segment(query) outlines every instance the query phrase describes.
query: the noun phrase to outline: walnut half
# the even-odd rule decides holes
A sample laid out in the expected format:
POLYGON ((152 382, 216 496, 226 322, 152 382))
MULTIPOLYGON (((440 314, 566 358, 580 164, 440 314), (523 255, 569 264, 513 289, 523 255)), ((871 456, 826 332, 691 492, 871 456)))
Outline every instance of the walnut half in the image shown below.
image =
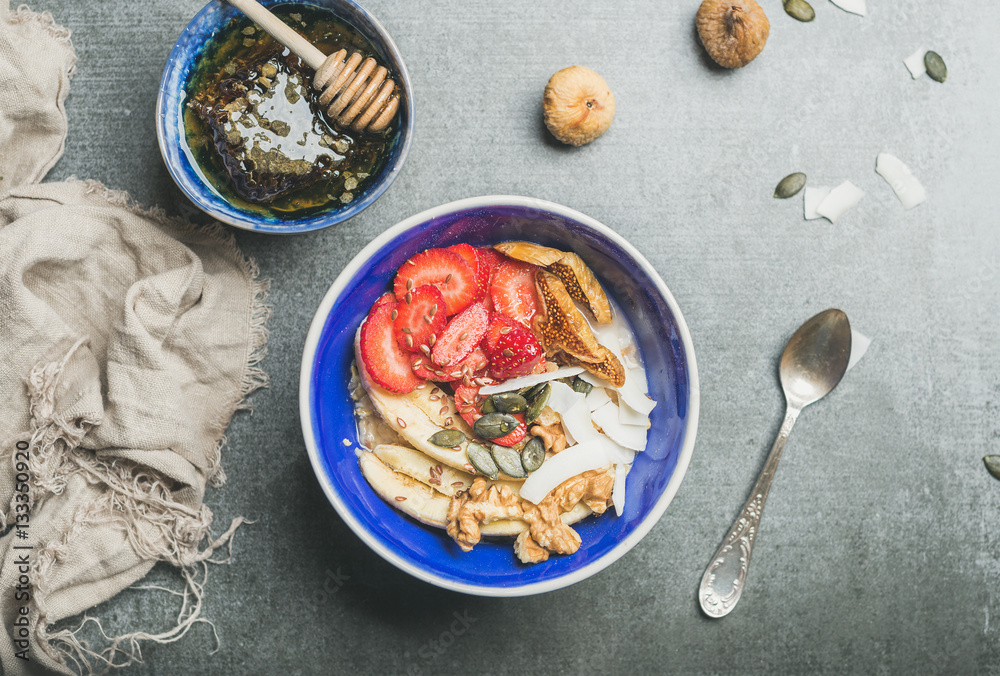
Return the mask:
POLYGON ((468 491, 458 492, 451 500, 447 517, 447 532, 455 541, 463 551, 469 552, 481 539, 480 525, 507 518, 518 518, 522 516, 522 509, 518 498, 507 485, 497 487, 482 477, 476 477, 468 491))

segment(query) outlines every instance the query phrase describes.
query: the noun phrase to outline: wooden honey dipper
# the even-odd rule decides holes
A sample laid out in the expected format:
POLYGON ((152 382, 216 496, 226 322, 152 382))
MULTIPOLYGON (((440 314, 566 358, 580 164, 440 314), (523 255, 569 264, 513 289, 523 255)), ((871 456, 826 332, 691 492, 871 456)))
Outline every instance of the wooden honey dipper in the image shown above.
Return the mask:
POLYGON ((322 90, 319 100, 320 106, 326 106, 327 115, 338 124, 362 132, 380 132, 393 120, 398 109, 400 96, 393 80, 388 78, 388 70, 373 58, 363 59, 360 53, 354 52, 349 57, 346 48, 327 56, 267 9, 254 0, 227 0, 233 5, 291 51, 315 71, 313 85, 316 90, 322 90))

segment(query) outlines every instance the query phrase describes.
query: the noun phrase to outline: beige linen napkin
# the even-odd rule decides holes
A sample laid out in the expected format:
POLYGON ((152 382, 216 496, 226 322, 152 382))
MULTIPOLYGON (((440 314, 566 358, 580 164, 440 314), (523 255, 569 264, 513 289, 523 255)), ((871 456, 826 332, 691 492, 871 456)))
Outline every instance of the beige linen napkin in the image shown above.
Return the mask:
POLYGON ((51 16, 9 10, 9 0, 0 0, 0 259, 0 534, 0 663, 8 676, 51 670, 65 674, 123 662, 136 655, 139 639, 174 641, 198 620, 207 558, 231 538, 239 519, 218 539, 210 543, 211 510, 202 503, 208 482, 222 483, 219 461, 224 429, 247 394, 266 382, 258 366, 266 341, 266 287, 222 226, 198 229, 155 210, 141 210, 125 196, 88 181, 35 184, 61 156, 67 126, 63 106, 75 60, 68 32, 53 24, 51 16), (177 565, 186 581, 186 609, 175 628, 157 635, 139 632, 112 640, 111 648, 88 650, 69 629, 53 630, 52 625, 105 601, 144 576, 158 560, 177 565))

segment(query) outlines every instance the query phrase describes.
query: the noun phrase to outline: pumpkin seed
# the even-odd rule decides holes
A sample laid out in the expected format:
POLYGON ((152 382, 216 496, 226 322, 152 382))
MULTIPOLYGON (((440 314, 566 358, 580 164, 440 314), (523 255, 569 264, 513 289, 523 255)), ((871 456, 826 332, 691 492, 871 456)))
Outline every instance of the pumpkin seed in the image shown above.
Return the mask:
POLYGON ((521 463, 521 455, 513 449, 493 444, 492 449, 492 456, 497 466, 503 473, 512 478, 525 478, 527 475, 521 463))
POLYGON ((576 392, 588 395, 592 391, 593 385, 582 378, 578 376, 573 380, 572 389, 576 392))
POLYGON ((947 68, 941 56, 933 51, 927 51, 924 57, 924 63, 928 76, 935 81, 943 83, 947 77, 947 68))
POLYGON ((499 469, 489 450, 483 446, 475 442, 471 442, 466 446, 466 451, 469 461, 476 470, 492 480, 496 480, 499 475, 499 469))
POLYGON ((546 406, 551 394, 551 384, 545 383, 541 390, 531 401, 526 413, 526 425, 537 419, 542 411, 546 406))
POLYGON ((543 389, 549 385, 547 382, 538 384, 524 389, 526 390, 518 392, 529 402, 533 401, 543 389))
POLYGON ((521 454, 521 463, 526 472, 530 473, 536 470, 541 466, 545 459, 545 453, 544 444, 539 437, 532 437, 523 448, 521 454))
POLYGON ((810 22, 815 18, 815 14, 814 10, 810 4, 804 0, 784 0, 783 3, 786 13, 792 17, 802 22, 810 22))
POLYGON ((465 434, 458 430, 452 429, 445 429, 437 432, 428 439, 430 443, 443 448, 453 448, 458 446, 466 440, 465 434))
POLYGON ((521 413, 527 410, 527 402, 524 397, 514 392, 503 392, 491 396, 490 399, 496 411, 507 413, 521 413))
POLYGON ((991 475, 1000 480, 1000 455, 986 455, 983 459, 987 469, 991 475))
POLYGON ((489 397, 484 400, 482 404, 481 411, 484 414, 498 412, 493 401, 492 397, 489 397))
POLYGON ((473 426, 475 433, 481 437, 487 439, 495 439, 505 436, 518 427, 519 421, 511 415, 498 412, 486 414, 477 420, 473 426))
POLYGON ((804 173, 798 172, 789 175, 781 180, 775 189, 774 197, 780 199, 786 199, 791 197, 800 192, 805 185, 807 178, 804 173))

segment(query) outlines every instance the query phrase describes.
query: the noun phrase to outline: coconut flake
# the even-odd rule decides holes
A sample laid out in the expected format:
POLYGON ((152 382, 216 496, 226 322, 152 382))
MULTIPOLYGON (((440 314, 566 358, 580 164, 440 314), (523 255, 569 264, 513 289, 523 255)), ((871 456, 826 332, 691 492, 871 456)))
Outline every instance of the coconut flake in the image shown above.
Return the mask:
POLYGON ((637 411, 630 406, 622 399, 619 406, 619 422, 624 425, 643 427, 644 429, 649 427, 649 416, 637 411))
POLYGON ((617 516, 623 516, 625 496, 625 487, 627 475, 630 469, 628 465, 620 464, 616 464, 615 468, 614 483, 611 497, 617 516))
POLYGON ((865 0, 831 0, 835 5, 846 11, 862 16, 866 16, 866 4, 865 0))
POLYGON ((876 172, 888 182, 905 209, 909 210, 922 203, 926 200, 926 193, 925 189, 906 164, 893 155, 884 152, 877 155, 876 172))
POLYGON ((647 429, 629 425, 622 425, 619 420, 618 406, 613 403, 608 403, 592 413, 593 420, 603 431, 612 440, 626 448, 638 451, 644 450, 646 445, 647 429))
POLYGON ((584 398, 583 394, 576 391, 564 383, 558 382, 552 382, 549 399, 547 405, 557 413, 562 414, 569 410, 584 398))
POLYGON ((824 186, 812 187, 807 186, 804 191, 804 216, 805 220, 815 220, 823 217, 817 212, 817 208, 830 193, 833 188, 824 186))
POLYGON ((834 223, 847 211, 858 204, 865 194, 862 190, 846 179, 842 184, 832 190, 828 196, 820 203, 816 210, 819 214, 834 223))
POLYGON ((598 433, 592 423, 592 415, 586 403, 582 399, 566 411, 560 414, 564 432, 577 443, 589 441, 597 437, 598 433))
POLYGON ((614 388, 604 379, 589 373, 580 374, 581 378, 596 387, 603 387, 615 390, 624 401, 635 410, 648 415, 658 403, 648 397, 645 389, 641 389, 634 378, 626 370, 626 381, 622 388, 614 388))
POLYGON ((586 397, 587 404, 590 410, 593 411, 610 401, 611 399, 606 388, 597 386, 596 385, 586 397))
POLYGON ((545 498, 548 493, 565 481, 584 472, 609 465, 607 454, 600 443, 589 442, 579 444, 568 448, 548 459, 524 481, 520 489, 520 497, 537 505, 545 498))
POLYGON ((633 462, 637 452, 631 449, 627 449, 603 434, 598 433, 597 437, 589 443, 595 444, 605 452, 609 463, 630 465, 633 462))
POLYGON ((921 48, 915 52, 904 60, 903 63, 909 71, 913 79, 918 79, 926 73, 926 68, 924 59, 927 49, 921 48))
POLYGON ((552 380, 579 375, 585 370, 581 367, 563 367, 554 371, 541 374, 533 374, 511 379, 495 385, 483 386, 478 393, 485 395, 510 391, 532 386, 552 380))
POLYGON ((847 369, 848 372, 865 354, 871 342, 871 339, 852 328, 852 348, 847 369))

